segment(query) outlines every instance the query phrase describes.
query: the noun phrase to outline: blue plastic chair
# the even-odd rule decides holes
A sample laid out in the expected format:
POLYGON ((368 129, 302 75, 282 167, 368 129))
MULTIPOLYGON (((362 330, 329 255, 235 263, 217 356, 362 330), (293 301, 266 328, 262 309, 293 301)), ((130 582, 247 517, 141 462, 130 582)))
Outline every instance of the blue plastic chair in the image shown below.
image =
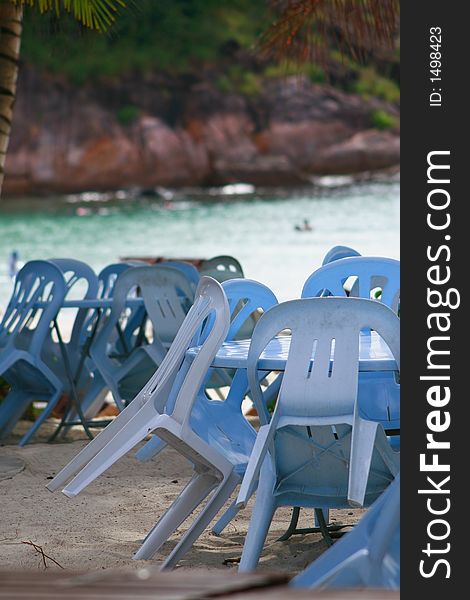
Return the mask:
MULTIPOLYGON (((147 317, 146 305, 123 307, 123 313, 127 314, 123 323, 117 327, 117 321, 115 328, 108 327, 108 338, 106 348, 106 352, 113 362, 129 365, 126 361, 141 346, 149 348, 149 343, 144 334, 147 317)), ((194 273, 199 278, 196 269, 188 263, 177 263, 173 260, 172 267, 168 262, 164 271, 167 279, 175 278, 175 284, 180 284, 182 289, 176 288, 180 303, 183 309, 183 313, 178 315, 179 321, 172 324, 173 338, 176 333, 177 329, 192 301, 195 287, 190 284, 195 280, 194 273)), ((89 369, 93 372, 93 382, 82 403, 82 409, 86 419, 92 419, 103 405, 104 398, 108 390, 108 385, 92 359, 87 361, 89 369)), ((116 283, 120 275, 130 269, 141 268, 147 264, 126 262, 108 265, 100 273, 98 277, 100 283, 98 297, 104 299, 112 299, 116 283)), ((126 397, 130 397, 138 392, 138 387, 150 373, 149 369, 153 371, 155 364, 150 362, 143 373, 138 374, 136 389, 126 390, 126 397)), ((158 348, 163 353, 169 344, 168 339, 172 334, 165 331, 164 349, 158 348)), ((88 334, 93 328, 94 320, 98 317, 94 312, 87 327, 88 334)), ((159 317, 160 334, 164 320, 163 313, 159 317)), ((101 321, 107 322, 108 316, 101 314, 101 321)), ((166 265, 159 264, 152 268, 159 270, 166 265)), ((132 296, 132 290, 138 286, 131 284, 129 292, 132 296)), ((129 377, 123 373, 127 378, 127 386, 130 381, 129 377)), ((157 339, 154 345, 158 345, 161 341, 157 339)), ((96 355, 96 345, 92 351, 96 355)), ((173 317, 170 310, 169 318, 173 317)), ((175 304, 178 313, 178 303, 175 304)), ((164 290, 160 292, 165 295, 164 290)), ((73 415, 72 420, 77 416, 73 415)), ((127 276, 132 279, 132 275, 127 276)))
MULTIPOLYGON (((113 422, 91 442, 47 485, 51 492, 73 477, 63 490, 66 495, 71 497, 75 495, 153 430, 194 465, 194 475, 179 496, 151 530, 135 558, 146 558, 148 554, 156 551, 206 498, 206 504, 165 562, 166 567, 172 566, 188 550, 228 499, 240 480, 236 466, 245 449, 237 440, 232 443, 219 432, 220 444, 224 452, 209 444, 194 431, 190 423, 191 411, 208 369, 229 328, 229 309, 225 295, 219 283, 208 277, 202 277, 198 287, 194 303, 161 365, 137 396, 113 422), (183 360, 186 352, 199 328, 212 311, 216 316, 199 352, 190 364, 183 360), (170 388, 174 398, 171 411, 165 412, 170 388)), ((223 415, 223 422, 228 429, 232 426, 223 415)), ((218 403, 229 406, 230 402, 218 403)))
POLYGON ((177 261, 169 260, 158 263, 161 266, 165 266, 174 268, 179 270, 186 276, 188 280, 192 282, 195 290, 200 280, 200 275, 197 269, 190 263, 183 261, 177 261))
MULTIPOLYGON (((302 298, 332 295, 337 296, 350 295, 365 298, 370 298, 376 288, 382 289, 380 301, 397 312, 400 292, 400 262, 393 259, 374 257, 351 257, 336 260, 318 269, 305 282, 302 293, 302 298), (345 288, 345 283, 354 279, 350 294, 345 288)), ((361 373, 359 379, 359 405, 362 416, 379 422, 388 430, 400 430, 400 387, 393 373, 376 373, 361 373)), ((399 438, 395 436, 394 443, 399 446, 399 438)))
POLYGON ((66 291, 66 287, 62 273, 57 266, 47 261, 35 260, 27 263, 17 274, 10 300, 0 325, 0 374, 11 386, 11 390, 0 406, 0 439, 6 438, 29 405, 35 400, 47 401, 47 405, 33 425, 20 441, 20 446, 25 445, 52 411, 63 391, 63 382, 50 368, 43 359, 42 354, 45 341, 50 335, 51 326, 62 304, 66 291), (43 303, 41 308, 35 307, 36 303, 43 303))
POLYGON ((302 298, 309 298, 328 295, 337 296, 344 296, 376 299, 379 294, 382 302, 397 312, 399 304, 400 284, 400 264, 398 260, 380 257, 368 257, 359 256, 339 259, 322 266, 311 274, 304 284, 302 292, 302 298))
POLYGON ((400 585, 400 474, 369 509, 352 531, 348 533, 289 583, 296 588, 378 588, 399 589, 400 585))
MULTIPOLYGON (((228 397, 223 401, 209 399, 205 393, 206 382, 210 372, 211 357, 205 364, 204 373, 199 375, 201 384, 194 398, 192 410, 186 419, 195 437, 204 442, 219 459, 229 465, 233 477, 230 492, 223 496, 224 500, 228 498, 245 471, 257 433, 242 414, 241 405, 247 389, 246 370, 236 371, 228 397)), ((103 454, 107 443, 116 440, 128 426, 128 420, 123 420, 120 415, 102 434, 82 451, 80 455, 64 468, 48 486, 52 490, 57 489, 80 471, 80 478, 73 481, 64 489, 67 494, 74 495, 80 491, 104 470, 100 466, 99 452, 103 454), (92 459, 99 472, 89 466, 92 459)), ((233 306, 238 306, 240 299, 251 298, 229 323, 229 306, 227 303, 227 324, 223 339, 235 334, 244 321, 258 308, 269 308, 277 302, 271 291, 263 285, 253 281, 238 280, 224 283, 222 287, 229 288, 233 306)), ((182 385, 187 373, 196 369, 199 354, 192 363, 184 362, 175 378, 169 380, 173 387, 163 394, 158 409, 170 415, 175 412, 182 385)), ((223 503, 217 505, 204 515, 204 521, 199 521, 196 530, 191 529, 178 546, 164 565, 173 566, 194 539, 194 535, 199 535, 221 508, 223 503)), ((151 530, 136 558, 150 558, 173 531, 177 525, 162 532, 161 527, 151 530)), ((162 373, 163 363, 151 380, 122 414, 133 414, 153 396, 147 391, 155 389, 152 381, 169 379, 169 372, 162 373)), ((203 346, 212 334, 220 314, 208 315, 201 334, 199 330, 193 328, 193 337, 186 340, 186 348, 193 345, 195 340, 203 346)), ((137 453, 138 457, 145 460, 151 458, 168 443, 172 445, 170 440, 155 436, 137 453)), ((216 525, 219 533, 238 511, 233 503, 216 525)), ((212 282, 212 289, 217 293, 220 286, 212 282)), ((189 326, 191 310, 185 322, 189 326)), ((177 337, 178 343, 181 337, 180 332, 177 337)), ((105 469, 112 463, 107 461, 105 469)), ((115 455, 112 462, 120 457, 115 455)), ((173 345, 169 352, 174 350, 173 345)))
MULTIPOLYGON (((210 417, 205 425, 204 420, 207 411, 215 407, 217 411, 228 400, 227 408, 231 414, 231 418, 237 429, 241 417, 245 420, 241 412, 241 404, 247 392, 246 378, 241 371, 237 376, 235 372, 227 376, 223 371, 210 368, 206 376, 204 386, 200 391, 193 410, 192 421, 195 430, 210 443, 211 438, 216 439, 219 433, 218 426, 210 417), (222 399, 222 404, 216 400, 211 401, 205 391, 219 385, 231 386, 227 399, 222 399)), ((231 341, 236 338, 240 330, 253 318, 253 314, 260 316, 261 312, 265 312, 277 304, 277 299, 271 290, 264 285, 253 280, 241 279, 227 280, 222 285, 228 301, 230 312, 230 326, 224 342, 231 341)), ((139 460, 144 461, 151 459, 167 445, 155 436, 142 448, 135 454, 139 460)), ((214 316, 210 316, 199 334, 194 341, 194 345, 201 345, 212 329, 214 316)), ((171 398, 168 404, 168 410, 171 410, 171 398)), ((217 533, 221 532, 226 523, 221 529, 217 528, 217 533)))
MULTIPOLYGON (((70 395, 72 391, 70 377, 75 378, 82 359, 82 353, 89 309, 78 309, 76 311, 69 341, 56 342, 51 335, 44 342, 42 356, 50 367, 63 382, 65 393, 70 395), (64 363, 64 349, 66 356, 71 372, 67 373, 67 367, 64 363)), ((66 286, 65 300, 75 299, 80 300, 96 299, 98 293, 99 281, 97 276, 92 268, 84 262, 75 259, 65 258, 52 258, 48 260, 56 265, 62 272, 66 286)), ((84 369, 75 383, 77 393, 81 394, 90 382, 90 374, 84 369)), ((60 326, 60 314, 58 320, 60 326)))
MULTIPOLYGON (((225 280, 222 285, 229 303, 231 318, 231 325, 225 342, 239 339, 250 339, 257 321, 262 313, 278 303, 277 299, 271 290, 256 280, 241 279, 225 280)), ((214 388, 222 400, 223 396, 219 390, 220 386, 230 386, 234 370, 213 369, 206 383, 206 389, 214 388)), ((196 341, 195 345, 202 343, 202 338, 196 341)))
MULTIPOLYGON (((88 355, 90 342, 92 341, 103 315, 101 310, 90 310, 83 324, 80 343, 85 355, 81 357, 84 361, 84 367, 91 376, 92 381, 81 401, 81 406, 85 419, 90 420, 97 414, 103 405, 108 389, 106 383, 88 355)), ((133 266, 125 262, 119 262, 105 266, 98 275, 98 289, 95 297, 103 300, 112 299, 115 283, 120 274, 133 266)), ((133 315, 129 320, 129 327, 122 332, 123 337, 127 346, 132 348, 135 341, 134 331, 136 323, 142 321, 145 311, 145 307, 133 307, 133 315)), ((117 353, 125 353, 121 342, 116 331, 114 343, 117 353)), ((78 415, 73 409, 67 416, 65 424, 77 422, 78 415)))
MULTIPOLYGON (((119 335, 117 328, 115 333, 114 352, 123 356, 130 354, 133 349, 146 340, 138 340, 138 332, 142 330, 145 324, 146 316, 145 306, 131 306, 126 309, 126 313, 125 326, 120 330, 119 335)), ((98 276, 99 284, 98 298, 105 300, 112 300, 116 281, 121 273, 137 266, 146 266, 146 263, 119 262, 121 263, 113 263, 104 267, 98 276)), ((106 311, 99 310, 93 313, 90 320, 92 323, 99 315, 100 319, 106 311)), ((91 323, 87 329, 88 334, 93 330, 91 323)))
POLYGON ((221 255, 204 261, 199 270, 200 274, 210 276, 222 283, 222 282, 236 278, 244 278, 244 273, 241 265, 237 259, 231 256, 221 255))
POLYGON ((327 264, 343 258, 358 256, 361 256, 359 252, 358 252, 352 248, 345 246, 338 245, 331 248, 326 254, 323 260, 322 265, 326 265, 327 264))
MULTIPOLYGON (((234 470, 243 476, 254 441, 254 430, 242 414, 242 402, 249 393, 245 370, 235 371, 228 374, 223 371, 211 368, 207 373, 205 382, 198 394, 191 417, 191 426, 208 443, 220 448, 225 454, 224 446, 231 443, 232 447, 228 453, 229 460, 232 460, 234 444, 244 448, 243 452, 234 453, 238 462, 234 470), (228 396, 220 401, 210 399, 207 390, 219 385, 230 386, 228 396)), ((239 333, 252 325, 254 314, 258 319, 261 314, 278 304, 277 299, 271 290, 261 283, 246 279, 225 280, 222 285, 228 300, 231 321, 225 342, 237 339, 239 333)), ((167 445, 164 441, 155 436, 136 453, 136 457, 142 461, 151 460, 167 445)), ((212 532, 219 536, 239 510, 234 500, 227 510, 212 528, 212 532)), ((194 345, 201 345, 212 329, 214 316, 210 316, 198 338, 194 340, 194 345)), ((269 387, 271 394, 266 399, 267 403, 277 394, 280 382, 280 378, 269 387)), ((171 410, 174 397, 170 397, 166 410, 171 410)))
POLYGON ((293 506, 325 509, 370 505, 386 488, 398 472, 399 454, 392 449, 381 425, 361 417, 357 407, 359 336, 364 328, 374 329, 386 342, 399 367, 399 319, 387 306, 370 300, 351 298, 313 298, 287 302, 273 308, 262 316, 253 333, 248 359, 248 381, 260 419, 261 425, 238 496, 237 506, 244 507, 258 484, 254 508, 240 563, 240 571, 250 571, 256 567, 272 517, 278 506, 293 506), (280 392, 271 421, 266 409, 257 366, 260 355, 272 338, 287 329, 291 330, 291 344, 280 392))
POLYGON ((126 270, 117 278, 114 288, 112 307, 90 348, 91 358, 96 368, 112 393, 115 402, 120 410, 135 396, 162 361, 186 315, 185 306, 193 300, 193 289, 189 280, 177 269, 156 265, 154 266, 136 266, 126 270), (135 297, 137 288, 143 299, 144 307, 153 328, 153 339, 151 343, 138 346, 133 349, 130 355, 124 355, 114 352, 116 330, 124 314, 128 313, 128 321, 124 329, 132 329, 129 324, 133 318, 132 312, 126 309, 127 299, 135 297))

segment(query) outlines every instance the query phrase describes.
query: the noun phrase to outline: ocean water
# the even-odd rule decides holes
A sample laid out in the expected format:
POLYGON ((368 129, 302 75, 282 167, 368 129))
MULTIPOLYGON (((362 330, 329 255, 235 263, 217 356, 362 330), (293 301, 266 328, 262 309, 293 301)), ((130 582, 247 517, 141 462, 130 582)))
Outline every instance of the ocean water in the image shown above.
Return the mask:
POLYGON ((62 197, 6 200, 0 201, 0 307, 6 306, 11 290, 11 282, 7 274, 7 259, 10 252, 16 249, 22 262, 37 258, 72 257, 85 261, 97 271, 124 256, 152 256, 209 258, 216 255, 229 254, 239 258, 247 277, 258 280, 268 285, 282 301, 298 297, 306 277, 321 264, 324 254, 334 245, 350 245, 362 254, 399 258, 399 182, 395 179, 355 183, 346 178, 328 178, 319 179, 310 189, 265 191, 245 185, 228 186, 219 189, 178 191, 162 190, 156 195, 121 192, 114 194, 89 193, 62 197), (296 231, 294 227, 305 219, 309 220, 312 231, 296 231))

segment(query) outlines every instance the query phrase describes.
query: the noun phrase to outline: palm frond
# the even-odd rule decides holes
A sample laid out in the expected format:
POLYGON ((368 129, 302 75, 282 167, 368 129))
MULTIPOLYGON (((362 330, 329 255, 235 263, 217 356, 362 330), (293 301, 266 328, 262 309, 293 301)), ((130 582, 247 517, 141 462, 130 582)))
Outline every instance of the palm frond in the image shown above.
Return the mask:
POLYGON ((261 52, 279 59, 323 62, 327 45, 333 46, 343 54, 349 52, 356 58, 361 58, 358 54, 376 49, 393 48, 398 30, 400 5, 398 0, 270 0, 277 18, 261 38, 260 43, 261 52))
POLYGON ((14 4, 21 5, 26 5, 37 8, 40 13, 53 12, 58 16, 63 12, 68 12, 78 21, 86 27, 100 31, 106 31, 114 22, 118 10, 126 6, 126 0, 11 0, 14 4))

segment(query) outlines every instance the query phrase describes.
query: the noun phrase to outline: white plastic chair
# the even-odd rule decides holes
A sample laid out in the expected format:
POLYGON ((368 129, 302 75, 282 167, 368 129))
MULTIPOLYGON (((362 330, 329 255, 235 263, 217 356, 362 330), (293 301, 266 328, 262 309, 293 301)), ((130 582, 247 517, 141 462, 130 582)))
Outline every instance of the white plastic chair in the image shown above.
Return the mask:
POLYGON ((362 506, 370 504, 382 493, 398 472, 399 455, 391 448, 381 425, 360 417, 357 406, 359 343, 360 331, 370 327, 383 337, 399 367, 399 319, 388 307, 374 301, 352 298, 313 298, 287 302, 273 308, 262 316, 253 333, 248 360, 248 379, 254 402, 260 416, 261 427, 236 501, 239 507, 245 507, 259 480, 254 508, 240 564, 240 571, 249 571, 256 567, 272 517, 278 506, 294 506, 326 509, 334 507, 362 506), (277 403, 270 423, 259 382, 257 364, 260 355, 271 339, 284 329, 291 329, 292 337, 288 359, 277 403))
MULTIPOLYGON (((230 374, 210 367, 203 386, 197 396, 191 417, 191 426, 196 433, 230 460, 239 474, 244 474, 255 439, 255 431, 248 423, 242 413, 242 403, 247 393, 246 370, 230 370, 230 374), (207 398, 207 390, 221 383, 229 387, 228 397, 221 402, 207 398)), ((224 342, 236 339, 241 331, 252 330, 253 317, 268 310, 278 302, 271 290, 259 282, 245 279, 233 279, 221 283, 229 304, 231 324, 224 342)), ((144 461, 154 458, 167 444, 158 437, 154 436, 135 454, 138 459, 144 461)), ((234 501, 213 527, 212 532, 218 536, 236 515, 238 511, 234 501)), ((197 344, 201 344, 212 327, 213 313, 206 322, 197 344)), ((268 386, 272 396, 277 395, 279 382, 277 381, 268 386)), ((167 411, 172 409, 171 398, 166 407, 167 411)))
POLYGON ((79 453, 47 486, 53 492, 73 477, 62 492, 70 497, 74 496, 152 431, 194 464, 194 476, 176 500, 150 532, 135 558, 144 558, 154 553, 206 497, 213 491, 211 498, 165 562, 167 567, 175 564, 202 532, 230 496, 241 479, 232 463, 195 433, 190 423, 193 404, 215 355, 226 336, 230 325, 230 314, 227 300, 220 284, 208 277, 202 277, 198 287, 195 300, 167 355, 154 375, 137 396, 114 421, 79 453), (210 314, 215 314, 210 330, 193 362, 185 369, 180 369, 186 351, 203 323, 210 314), (163 413, 173 384, 174 404, 170 414, 163 413))

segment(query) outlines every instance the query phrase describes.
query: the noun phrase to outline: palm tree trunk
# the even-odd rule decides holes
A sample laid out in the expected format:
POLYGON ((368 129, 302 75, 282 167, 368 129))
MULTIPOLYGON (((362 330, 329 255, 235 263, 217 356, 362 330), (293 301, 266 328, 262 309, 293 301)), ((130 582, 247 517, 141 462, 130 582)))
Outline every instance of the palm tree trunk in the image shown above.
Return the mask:
POLYGON ((22 18, 23 14, 22 7, 5 0, 0 0, 0 195, 4 177, 4 168, 7 150, 10 136, 13 108, 16 95, 16 88, 22 28, 22 18))

